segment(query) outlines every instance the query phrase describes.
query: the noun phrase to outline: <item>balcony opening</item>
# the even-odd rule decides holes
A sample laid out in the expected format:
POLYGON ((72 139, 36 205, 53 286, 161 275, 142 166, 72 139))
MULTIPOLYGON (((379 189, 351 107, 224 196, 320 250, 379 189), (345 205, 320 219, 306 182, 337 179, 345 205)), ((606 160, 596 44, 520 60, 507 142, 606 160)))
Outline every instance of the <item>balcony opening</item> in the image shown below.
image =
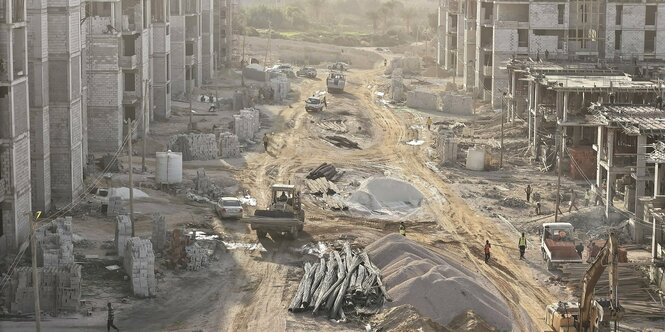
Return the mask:
POLYGON ((529 47, 528 34, 528 29, 518 29, 518 47, 529 47))
POLYGON ((623 7, 623 5, 616 5, 616 9, 615 22, 616 25, 622 25, 623 7))
POLYGON ((655 5, 646 5, 646 10, 645 25, 650 26, 654 26, 656 22, 657 10, 658 7, 655 5))
POLYGON ((185 51, 186 52, 185 55, 188 56, 193 56, 194 54, 194 43, 192 42, 186 42, 185 51))
POLYGON ((645 31, 644 36, 644 53, 654 53, 655 51, 656 37, 656 31, 645 31))
MULTIPOLYGON (((180 15, 179 0, 170 0, 170 15, 172 16, 176 16, 180 15)), ((163 0, 165 1, 167 0, 163 0)))
POLYGON ((135 92, 136 90, 135 73, 131 72, 124 72, 124 91, 129 92, 135 92))
POLYGON ((20 27, 22 28, 14 29, 15 33, 13 35, 11 52, 13 57, 13 69, 14 79, 25 76, 27 75, 26 68, 27 68, 26 59, 26 50, 25 27, 20 27))
POLYGON ((166 80, 169 81, 170 79, 170 54, 166 54, 166 80))
POLYGON ((497 6, 497 21, 523 22, 529 22, 529 4, 503 4, 503 3, 497 6))
MULTIPOLYGON (((1 238, 4 234, 4 210, 0 209, 0 236, 1 238)), ((0 190, 4 190, 4 188, 0 188, 0 190)))
POLYGON ((615 33, 615 42, 614 49, 617 50, 621 50, 622 36, 622 30, 616 30, 615 33))
POLYGON ((128 120, 135 121, 136 119, 136 110, 134 105, 125 105, 123 108, 124 114, 124 118, 127 122, 128 120))
POLYGON ((152 22, 155 23, 163 23, 165 22, 166 12, 165 5, 168 3, 164 1, 153 1, 152 4, 151 10, 152 22))
POLYGON ((136 37, 133 35, 124 35, 122 36, 123 48, 123 55, 126 56, 132 56, 136 55, 136 51, 135 46, 136 37))
POLYGON ((579 10, 579 14, 581 18, 581 22, 585 24, 588 20, 587 6, 583 4, 584 5, 580 5, 579 10))
POLYGON ((564 24, 565 8, 565 4, 559 4, 557 5, 558 19, 558 24, 564 24))

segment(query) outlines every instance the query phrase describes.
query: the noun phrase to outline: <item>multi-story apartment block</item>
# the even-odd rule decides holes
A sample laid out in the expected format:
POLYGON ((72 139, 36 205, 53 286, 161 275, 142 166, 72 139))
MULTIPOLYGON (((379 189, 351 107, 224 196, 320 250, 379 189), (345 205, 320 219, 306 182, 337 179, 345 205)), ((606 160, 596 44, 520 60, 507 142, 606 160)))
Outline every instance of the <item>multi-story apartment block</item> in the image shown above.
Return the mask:
POLYGON ((214 72, 214 59, 215 61, 214 53, 214 40, 213 36, 214 32, 214 15, 215 11, 214 8, 216 4, 214 0, 202 0, 201 21, 201 38, 202 46, 201 44, 202 55, 201 62, 202 82, 208 82, 212 79, 214 72))
POLYGON ((30 156, 30 129, 28 71, 28 58, 26 12, 25 0, 5 0, 0 3, 0 257, 4 257, 8 252, 15 252, 29 234, 29 214, 32 209, 31 203, 30 156))
POLYGON ((154 118, 161 120, 169 119, 171 112, 171 73, 170 54, 171 50, 170 31, 170 0, 152 0, 151 8, 152 34, 152 52, 151 56, 152 72, 152 87, 154 111, 154 118))
POLYGON ((113 152, 121 147, 126 133, 125 119, 134 120, 139 124, 137 132, 141 132, 144 125, 148 127, 152 101, 149 97, 151 84, 150 49, 151 34, 149 17, 150 9, 150 0, 94 1, 88 4, 88 73, 88 130, 96 134, 89 137, 89 148, 91 152, 113 152))
POLYGON ((201 12, 201 0, 172 0, 170 5, 171 51, 171 82, 172 94, 174 98, 184 98, 196 87, 200 86, 202 82, 202 35, 201 12))
POLYGON ((464 86, 469 91, 474 91, 476 95, 499 106, 503 95, 509 91, 507 73, 505 67, 512 57, 528 56, 535 60, 576 61, 596 62, 661 60, 665 59, 665 3, 646 0, 589 0, 567 1, 461 0, 447 0, 442 3, 439 12, 439 63, 447 69, 464 78, 464 86))

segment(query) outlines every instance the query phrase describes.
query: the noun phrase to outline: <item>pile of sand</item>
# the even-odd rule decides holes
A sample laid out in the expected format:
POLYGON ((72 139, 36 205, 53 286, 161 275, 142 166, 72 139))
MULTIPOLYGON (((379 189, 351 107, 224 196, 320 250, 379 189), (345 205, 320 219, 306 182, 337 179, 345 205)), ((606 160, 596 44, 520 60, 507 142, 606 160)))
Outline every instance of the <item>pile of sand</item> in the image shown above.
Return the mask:
POLYGON ((394 301, 388 305, 392 307, 410 303, 422 314, 431 318, 437 323, 448 326, 471 310, 481 320, 499 330, 512 330, 512 317, 507 305, 496 293, 493 286, 475 274, 424 247, 397 234, 390 234, 367 246, 366 250, 374 263, 382 270, 383 280, 387 286, 388 294, 394 301))
POLYGON ((396 179, 384 177, 369 178, 369 179, 362 183, 358 190, 351 195, 347 202, 350 209, 360 212, 367 213, 374 213, 390 215, 400 215, 408 213, 420 207, 424 196, 414 187, 409 183, 396 179))
POLYGON ((374 317, 371 322, 372 327, 377 331, 410 331, 433 332, 449 332, 450 330, 426 317, 424 317, 412 306, 407 304, 394 307, 374 317))

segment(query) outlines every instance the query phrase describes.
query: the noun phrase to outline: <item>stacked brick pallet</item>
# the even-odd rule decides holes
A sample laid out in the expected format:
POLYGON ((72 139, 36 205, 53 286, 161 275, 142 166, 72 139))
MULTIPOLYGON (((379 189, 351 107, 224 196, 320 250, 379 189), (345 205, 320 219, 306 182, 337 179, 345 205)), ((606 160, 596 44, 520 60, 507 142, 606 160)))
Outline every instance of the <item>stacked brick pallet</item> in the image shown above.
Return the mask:
POLYGON ((127 215, 120 215, 116 218, 115 241, 115 247, 117 251, 119 257, 124 257, 125 250, 126 244, 132 233, 131 230, 131 218, 127 215))
POLYGON ((152 235, 151 239, 154 250, 160 252, 164 250, 167 236, 166 232, 166 228, 165 217, 159 214, 154 214, 152 224, 152 235))
POLYGON ((179 134, 170 137, 168 144, 168 150, 175 152, 181 152, 182 154, 183 161, 202 160, 212 160, 218 158, 218 145, 216 136, 213 134, 179 134))
POLYGON ((274 92, 274 101, 280 102, 287 99, 289 93, 291 88, 289 79, 282 75, 272 79, 271 78, 270 85, 274 92))
POLYGON ((72 220, 70 216, 65 218, 59 218, 51 222, 47 226, 40 229, 36 232, 38 247, 38 265, 46 267, 57 267, 74 263, 73 242, 71 226, 72 220))
POLYGON ((194 243, 195 244, 185 247, 185 251, 188 259, 187 269, 191 271, 196 271, 200 269, 209 265, 209 259, 208 250, 199 246, 198 244, 194 243))
MULTIPOLYGON (((56 314, 63 311, 74 312, 79 310, 81 291, 81 266, 76 264, 70 264, 59 267, 46 267, 37 269, 39 283, 40 303, 42 311, 56 314)), ((5 303, 9 303, 9 309, 11 313, 34 313, 34 293, 32 281, 32 271, 30 267, 19 267, 12 276, 10 283, 4 294, 5 299, 5 303)))
POLYGON ((131 282, 131 288, 134 295, 140 297, 150 297, 156 295, 156 282, 154 268, 155 259, 151 241, 134 237, 127 240, 123 263, 125 272, 128 274, 131 282))
POLYGON ((110 198, 109 196, 109 201, 107 207, 106 215, 109 216, 116 216, 122 213, 123 212, 122 205, 122 198, 119 196, 111 196, 110 198))
POLYGON ((227 132, 219 133, 218 140, 219 156, 222 158, 235 158, 240 157, 240 147, 239 143, 238 136, 227 132))
POLYGON ((235 134, 238 138, 240 140, 244 141, 248 140, 252 140, 256 134, 260 129, 260 114, 259 110, 254 108, 240 110, 240 114, 234 115, 234 126, 235 134))

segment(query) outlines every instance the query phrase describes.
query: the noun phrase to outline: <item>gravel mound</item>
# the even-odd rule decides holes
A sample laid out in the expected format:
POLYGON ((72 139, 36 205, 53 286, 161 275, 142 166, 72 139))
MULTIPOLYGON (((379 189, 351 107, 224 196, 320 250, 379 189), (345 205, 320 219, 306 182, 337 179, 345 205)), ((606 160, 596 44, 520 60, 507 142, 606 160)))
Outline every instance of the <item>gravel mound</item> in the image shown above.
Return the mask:
POLYGON ((414 187, 409 183, 396 179, 384 177, 371 178, 361 184, 358 190, 352 194, 347 203, 351 209, 361 212, 370 213, 375 213, 391 215, 397 214, 398 215, 407 213, 419 208, 423 199, 423 195, 414 187))
POLYGON ((372 260, 382 271, 382 276, 387 286, 388 293, 393 300, 388 306, 394 307, 406 304, 413 305, 419 312, 440 324, 447 326, 461 316, 466 317, 468 311, 472 311, 479 319, 499 330, 512 330, 512 316, 506 303, 493 292, 493 287, 487 281, 479 280, 478 275, 469 271, 455 263, 404 237, 397 234, 390 234, 369 245, 366 249, 372 260))

